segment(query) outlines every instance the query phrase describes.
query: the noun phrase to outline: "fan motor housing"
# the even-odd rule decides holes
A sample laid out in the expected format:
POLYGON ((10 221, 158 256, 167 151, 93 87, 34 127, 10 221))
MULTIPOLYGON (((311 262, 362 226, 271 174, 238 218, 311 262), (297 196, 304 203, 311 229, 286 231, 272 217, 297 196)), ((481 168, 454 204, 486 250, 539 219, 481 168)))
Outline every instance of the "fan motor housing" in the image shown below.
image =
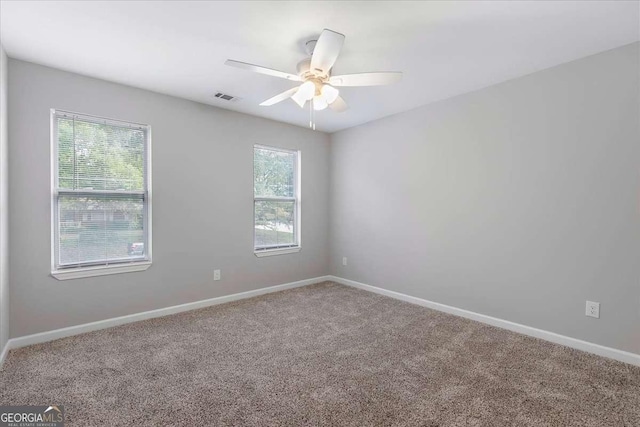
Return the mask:
POLYGON ((302 76, 310 71, 310 68, 311 58, 308 58, 301 61, 297 64, 297 71, 300 76, 302 76))
POLYGON ((320 72, 315 70, 311 70, 310 63, 311 65, 311 58, 308 58, 301 61, 297 64, 297 71, 299 76, 304 80, 315 79, 319 80, 323 82, 327 81, 330 75, 325 75, 320 72))

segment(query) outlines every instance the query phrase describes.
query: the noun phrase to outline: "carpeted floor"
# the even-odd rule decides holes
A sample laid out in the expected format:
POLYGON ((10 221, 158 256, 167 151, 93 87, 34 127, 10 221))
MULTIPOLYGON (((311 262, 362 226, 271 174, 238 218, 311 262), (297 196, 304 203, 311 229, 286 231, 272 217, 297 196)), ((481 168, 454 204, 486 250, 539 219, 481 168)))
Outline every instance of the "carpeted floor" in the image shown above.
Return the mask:
POLYGON ((266 426, 342 425, 439 426, 640 426, 640 368, 635 367, 363 291, 329 282, 109 329, 11 351, 0 375, 0 404, 64 405, 68 425, 86 426, 235 425, 266 426))

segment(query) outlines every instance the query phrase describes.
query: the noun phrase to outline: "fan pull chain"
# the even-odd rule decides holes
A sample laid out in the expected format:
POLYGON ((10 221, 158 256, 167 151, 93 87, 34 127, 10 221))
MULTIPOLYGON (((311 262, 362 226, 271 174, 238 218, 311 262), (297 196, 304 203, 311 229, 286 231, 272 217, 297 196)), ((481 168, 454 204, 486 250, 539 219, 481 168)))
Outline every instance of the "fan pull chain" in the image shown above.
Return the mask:
POLYGON ((312 130, 316 130, 315 121, 314 101, 312 98, 309 102, 310 117, 309 126, 312 130))

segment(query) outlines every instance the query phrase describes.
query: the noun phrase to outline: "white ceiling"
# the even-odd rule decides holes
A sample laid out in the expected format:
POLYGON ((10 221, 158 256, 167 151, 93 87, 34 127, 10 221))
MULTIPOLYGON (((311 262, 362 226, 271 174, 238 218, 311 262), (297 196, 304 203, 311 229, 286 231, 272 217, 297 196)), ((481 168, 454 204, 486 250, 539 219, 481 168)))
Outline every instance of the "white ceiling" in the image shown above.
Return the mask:
POLYGON ((296 2, 264 1, 252 2, 152 1, 130 2, 15 2, 1 1, 0 6, 0 35, 7 54, 12 57, 301 126, 308 126, 308 111, 302 110, 289 100, 272 107, 258 107, 260 102, 293 86, 292 82, 225 66, 224 61, 229 58, 295 73, 296 63, 304 58, 303 44, 326 27, 347 35, 344 47, 332 74, 343 74, 370 71, 404 71, 404 81, 393 86, 342 88, 341 94, 352 108, 341 114, 328 110, 316 113, 317 129, 332 132, 487 86, 639 40, 639 2, 572 1, 350 2, 296 2), (236 102, 225 102, 212 97, 217 90, 243 98, 236 102))

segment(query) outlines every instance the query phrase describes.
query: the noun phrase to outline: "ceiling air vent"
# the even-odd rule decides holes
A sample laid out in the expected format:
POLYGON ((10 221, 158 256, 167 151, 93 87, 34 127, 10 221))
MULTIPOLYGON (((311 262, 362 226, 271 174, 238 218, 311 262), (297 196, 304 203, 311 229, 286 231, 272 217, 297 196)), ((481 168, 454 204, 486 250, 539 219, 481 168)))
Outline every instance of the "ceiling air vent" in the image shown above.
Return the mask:
POLYGON ((231 95, 226 94, 219 92, 218 92, 213 95, 217 98, 227 101, 235 101, 239 99, 238 97, 235 97, 231 95))

